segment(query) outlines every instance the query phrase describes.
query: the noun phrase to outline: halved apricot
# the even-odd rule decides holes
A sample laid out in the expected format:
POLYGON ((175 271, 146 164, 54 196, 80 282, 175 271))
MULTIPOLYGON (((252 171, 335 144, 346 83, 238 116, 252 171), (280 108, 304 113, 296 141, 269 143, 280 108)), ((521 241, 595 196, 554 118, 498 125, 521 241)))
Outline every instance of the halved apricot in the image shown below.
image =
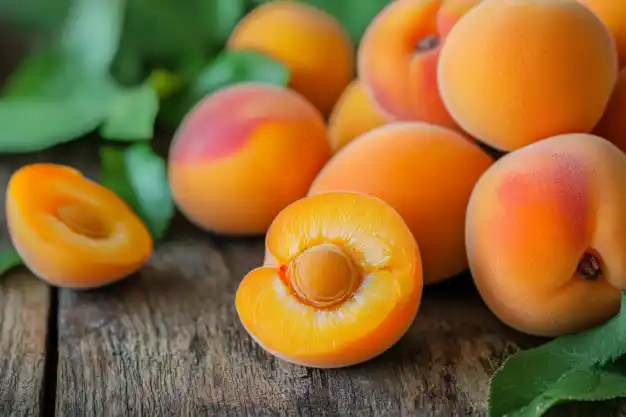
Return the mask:
POLYGON ((287 361, 307 366, 322 368, 349 366, 368 360, 384 352, 403 336, 413 321, 419 308, 423 288, 421 258, 418 246, 405 222, 393 208, 378 198, 351 192, 330 192, 298 200, 280 211, 267 232, 265 265, 249 272, 239 286, 236 297, 236 306, 241 322, 250 335, 268 352, 287 361))
POLYGON ((74 288, 94 288, 113 283, 133 273, 145 263, 152 253, 153 241, 147 228, 127 204, 112 191, 85 177, 77 170, 67 166, 48 163, 35 163, 21 168, 12 175, 6 193, 6 215, 10 237, 15 248, 28 268, 38 277, 54 286, 74 288))

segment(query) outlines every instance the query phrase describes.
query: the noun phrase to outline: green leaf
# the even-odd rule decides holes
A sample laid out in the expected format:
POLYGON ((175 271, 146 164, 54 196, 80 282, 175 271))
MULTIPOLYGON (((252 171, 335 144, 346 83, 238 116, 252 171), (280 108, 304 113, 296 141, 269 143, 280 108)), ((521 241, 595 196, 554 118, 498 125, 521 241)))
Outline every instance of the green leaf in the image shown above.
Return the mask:
POLYGON ((154 125, 159 106, 159 99, 155 90, 149 84, 145 84, 138 87, 125 89, 120 89, 116 97, 112 102, 108 116, 100 130, 100 134, 106 139, 131 141, 138 140, 147 140, 152 138, 154 133, 154 125))
POLYGON ((221 54, 203 70, 195 80, 185 90, 165 101, 162 107, 162 117, 175 128, 179 124, 187 113, 201 100, 208 95, 222 88, 233 84, 247 82, 262 82, 285 86, 289 83, 290 75, 288 68, 277 60, 256 51, 228 51, 221 54))
POLYGON ((92 84, 96 80, 106 83, 110 66, 117 52, 121 34, 126 0, 75 0, 61 32, 51 43, 40 48, 25 58, 19 67, 11 76, 3 92, 4 96, 19 97, 55 97, 84 96, 94 94, 90 91, 84 91, 85 80, 92 84))
POLYGON ((108 100, 103 96, 100 100, 96 97, 91 99, 85 98, 56 99, 10 99, 0 100, 0 153, 19 153, 40 151, 72 140, 93 131, 101 122, 108 109, 108 100))
POLYGON ((580 333, 562 336, 536 348, 519 352, 509 357, 492 378, 489 393, 489 415, 493 417, 505 416, 528 417, 536 417, 542 415, 555 404, 576 399, 587 400, 613 398, 616 391, 605 390, 606 383, 599 383, 614 377, 614 372, 609 372, 610 365, 626 354, 626 292, 622 294, 621 311, 617 316, 602 325, 580 333), (586 398, 583 392, 586 385, 588 391, 593 388, 594 394, 586 398), (584 377, 589 372, 596 376, 584 377), (603 372, 611 375, 597 376, 603 372))
POLYGON ((13 248, 7 248, 9 249, 0 250, 0 276, 3 275, 10 270, 18 266, 23 265, 23 262, 18 252, 13 248))
POLYGON ((169 187, 166 169, 166 164, 163 158, 154 153, 147 144, 136 144, 124 149, 109 147, 103 147, 100 152, 102 168, 101 183, 124 199, 142 219, 152 234, 155 240, 159 240, 165 235, 174 214, 175 208, 169 187))

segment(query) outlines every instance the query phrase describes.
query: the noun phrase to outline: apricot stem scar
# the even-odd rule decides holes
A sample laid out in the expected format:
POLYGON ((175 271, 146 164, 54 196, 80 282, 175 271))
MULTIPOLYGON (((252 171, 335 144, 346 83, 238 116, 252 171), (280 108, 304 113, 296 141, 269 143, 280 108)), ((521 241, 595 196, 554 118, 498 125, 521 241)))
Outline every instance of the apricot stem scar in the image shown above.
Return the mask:
POLYGON ((594 255, 587 253, 585 254, 579 263, 577 270, 578 274, 583 278, 590 281, 595 281, 599 279, 602 275, 602 271, 599 259, 594 255))
MULTIPOLYGON (((328 308, 338 305, 352 296, 361 283, 361 274, 352 260, 338 247, 332 244, 321 244, 306 250, 291 262, 287 270, 287 280, 296 295, 306 303, 321 308, 328 308)), ((284 271, 283 266, 280 271, 284 271)))
POLYGON ((420 40, 417 46, 417 51, 419 52, 428 51, 436 48, 439 44, 440 40, 438 36, 436 35, 429 35, 420 40))

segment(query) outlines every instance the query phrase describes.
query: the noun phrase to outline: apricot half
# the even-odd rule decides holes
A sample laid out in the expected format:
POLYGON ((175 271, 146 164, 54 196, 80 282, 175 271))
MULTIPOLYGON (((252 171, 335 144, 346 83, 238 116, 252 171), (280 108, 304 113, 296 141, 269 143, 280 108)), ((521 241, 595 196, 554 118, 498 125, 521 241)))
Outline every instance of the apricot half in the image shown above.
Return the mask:
POLYGON ((624 152, 626 152, 626 67, 620 71, 619 77, 609 102, 600 121, 594 129, 593 133, 611 141, 624 152))
POLYGON ((395 122, 370 131, 349 144, 334 156, 320 172, 311 186, 309 196, 332 191, 348 191, 359 192, 380 198, 398 211, 408 225, 419 245, 423 263, 425 284, 432 284, 454 276, 467 268, 464 240, 464 227, 466 208, 472 188, 480 176, 494 160, 476 144, 456 131, 439 126, 418 122, 395 122))
POLYGON ((287 361, 307 366, 322 368, 350 366, 371 359, 388 349, 406 333, 420 306, 422 291, 422 274, 419 248, 401 216, 387 204, 376 198, 356 193, 327 193, 298 200, 281 211, 269 228, 266 239, 266 252, 273 258, 263 266, 250 271, 240 284, 236 296, 236 306, 241 322, 250 335, 268 352, 287 361))
POLYGON ((620 68, 626 67, 626 2, 619 0, 578 0, 588 7, 602 20, 609 30, 615 41, 619 59, 620 68))
POLYGON ((375 18, 365 32, 358 51, 358 75, 387 118, 399 121, 422 121, 453 128, 457 128, 457 123, 449 114, 440 97, 437 81, 437 71, 440 49, 446 34, 455 23, 477 0, 454 1, 449 6, 442 0, 425 1, 421 0, 392 1, 375 18))
POLYGON ((581 331, 606 321, 619 311, 620 303, 620 290, 626 287, 626 155, 605 139, 589 134, 565 134, 546 139, 506 155, 494 163, 478 181, 469 201, 466 228, 466 242, 470 268, 477 287, 487 306, 506 324, 522 332, 543 336, 556 336, 581 331))
POLYGON ((113 192, 83 176, 78 170, 66 166, 47 163, 35 163, 21 168, 12 175, 6 193, 6 218, 11 241, 25 264, 35 275, 54 286, 81 289, 98 287, 113 283, 137 271, 151 257, 153 241, 147 228, 126 203, 113 192))
POLYGON ((233 31, 227 43, 227 48, 233 50, 254 50, 265 53, 282 62, 290 69, 291 74, 290 87, 301 94, 315 105, 326 118, 329 114, 341 93, 354 77, 355 69, 354 49, 348 33, 333 16, 314 6, 295 1, 275 0, 258 6, 240 21, 233 31))
POLYGON ((567 133, 586 133, 591 131, 603 114, 617 78, 617 55, 613 39, 606 27, 595 14, 586 7, 574 0, 545 1, 529 0, 504 1, 500 0, 482 0, 452 27, 441 49, 437 77, 440 93, 446 108, 463 129, 472 136, 501 151, 511 151, 551 136, 567 133))
POLYGON ((328 136, 333 152, 337 151, 362 134, 387 123, 386 118, 366 90, 362 82, 359 79, 355 80, 347 87, 338 100, 329 118, 328 125, 328 136))
POLYGON ((186 116, 172 140, 168 161, 169 181, 173 197, 180 211, 193 223, 206 230, 233 235, 253 235, 265 233, 273 218, 290 203, 305 196, 311 183, 330 156, 331 152, 326 133, 326 125, 319 111, 298 93, 282 87, 261 83, 242 83, 227 87, 205 98, 186 116))

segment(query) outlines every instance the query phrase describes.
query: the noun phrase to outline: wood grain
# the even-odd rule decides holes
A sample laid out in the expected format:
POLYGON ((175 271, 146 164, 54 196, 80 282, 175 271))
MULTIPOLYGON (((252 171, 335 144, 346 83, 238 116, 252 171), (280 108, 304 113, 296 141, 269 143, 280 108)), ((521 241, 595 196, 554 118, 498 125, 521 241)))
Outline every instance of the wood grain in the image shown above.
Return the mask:
MULTIPOLYGON (((39 416, 43 410, 44 396, 44 375, 46 352, 48 317, 50 310, 50 290, 46 285, 37 279, 23 267, 18 267, 0 278, 0 415, 23 416, 39 416)), ((25 158, 3 156, 0 160, 0 188, 5 191, 11 173, 24 162, 25 158)), ((10 245, 3 215, 2 227, 0 231, 0 248, 4 249, 10 245)), ((4 208, 4 191, 1 200, 4 208)))

